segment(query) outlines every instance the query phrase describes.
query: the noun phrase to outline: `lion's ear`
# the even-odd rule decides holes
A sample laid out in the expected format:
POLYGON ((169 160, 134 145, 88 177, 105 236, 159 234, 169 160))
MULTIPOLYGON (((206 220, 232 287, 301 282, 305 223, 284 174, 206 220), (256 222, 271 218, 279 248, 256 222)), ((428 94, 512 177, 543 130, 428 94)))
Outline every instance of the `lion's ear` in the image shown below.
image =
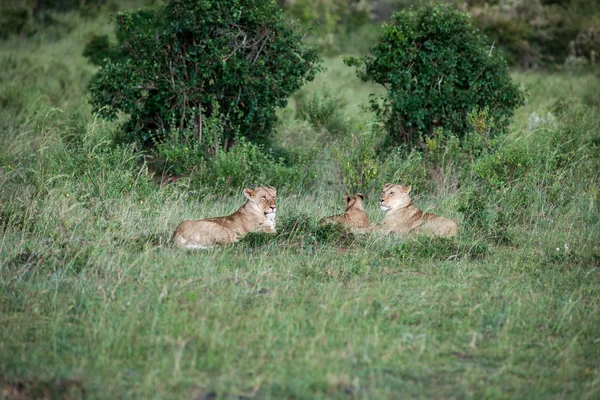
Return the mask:
POLYGON ((255 191, 251 189, 247 188, 244 188, 243 191, 243 193, 249 200, 253 198, 255 194, 255 191))
POLYGON ((350 197, 348 195, 344 195, 344 200, 346 204, 350 201, 350 197))
POLYGON ((364 199, 364 195, 361 193, 356 193, 356 197, 359 197, 361 200, 364 199))
POLYGON ((405 187, 405 192, 408 193, 409 193, 411 189, 411 185, 405 187))

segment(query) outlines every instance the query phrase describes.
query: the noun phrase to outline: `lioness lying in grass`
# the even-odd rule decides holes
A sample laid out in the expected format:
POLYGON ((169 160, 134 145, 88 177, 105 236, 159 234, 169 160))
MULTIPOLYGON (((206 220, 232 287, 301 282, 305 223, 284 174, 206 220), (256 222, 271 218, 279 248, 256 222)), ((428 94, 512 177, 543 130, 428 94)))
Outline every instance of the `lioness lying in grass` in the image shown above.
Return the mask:
POLYGON ((206 249, 211 247, 215 244, 222 244, 235 242, 247 233, 258 231, 275 233, 276 199, 276 188, 260 186, 253 190, 246 187, 243 191, 248 201, 231 215, 200 220, 187 220, 178 225, 172 237, 173 244, 179 249, 206 249))
POLYGON ((321 224, 332 223, 336 223, 338 222, 354 228, 365 228, 369 226, 369 219, 367 214, 364 209, 363 196, 361 193, 357 193, 355 197, 344 196, 346 206, 344 214, 325 217, 318 222, 321 224))
POLYGON ((401 235, 416 234, 425 234, 431 236, 435 236, 448 237, 457 235, 458 231, 458 225, 452 220, 430 213, 423 212, 416 207, 410 198, 409 194, 411 186, 406 187, 396 184, 385 184, 380 201, 380 209, 386 212, 381 229, 384 232, 394 232, 401 235))

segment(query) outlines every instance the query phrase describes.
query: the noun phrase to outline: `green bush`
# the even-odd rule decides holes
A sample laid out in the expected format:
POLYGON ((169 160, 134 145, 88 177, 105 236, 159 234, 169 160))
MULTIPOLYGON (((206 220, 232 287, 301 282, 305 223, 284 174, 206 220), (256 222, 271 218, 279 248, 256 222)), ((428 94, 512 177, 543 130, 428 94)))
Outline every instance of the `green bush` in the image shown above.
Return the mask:
POLYGON ((114 119, 120 112, 128 115, 131 120, 124 126, 129 138, 150 146, 152 137, 162 136, 176 129, 191 129, 201 141, 204 120, 217 110, 228 119, 220 142, 230 148, 237 132, 254 143, 267 143, 276 118, 275 109, 286 105, 287 99, 319 70, 320 59, 315 50, 304 45, 300 33, 269 0, 234 0, 223 6, 222 2, 214 0, 170 0, 167 5, 132 13, 123 12, 116 15, 119 50, 125 61, 108 60, 91 84, 91 103, 95 111, 105 118, 114 119))
POLYGON ((400 147, 381 157, 380 172, 377 178, 375 186, 378 194, 386 183, 400 183, 413 185, 413 192, 420 194, 433 192, 434 186, 434 182, 432 178, 430 165, 426 160, 423 153, 415 150, 407 153, 405 149, 400 147))
POLYGON ((292 190, 313 185, 316 175, 310 154, 298 154, 290 163, 282 158, 276 158, 262 146, 251 143, 241 136, 233 147, 227 152, 220 150, 213 155, 205 158, 196 175, 191 178, 204 186, 223 193, 237 193, 241 187, 251 185, 271 185, 279 189, 287 188, 292 190))
POLYGON ((494 187, 502 187, 507 184, 526 175, 531 163, 531 157, 528 151, 524 146, 517 143, 512 143, 502 147, 493 153, 484 155, 474 161, 473 170, 479 178, 494 187))
POLYGON ((333 149, 333 156, 345 187, 348 192, 353 193, 360 191, 367 191, 379 174, 379 161, 376 152, 378 137, 377 131, 372 124, 368 129, 363 132, 347 137, 343 144, 333 149))
POLYGON ((348 65, 358 67, 358 75, 364 80, 371 80, 384 86, 388 94, 380 101, 374 97, 371 101, 371 107, 384 122, 391 142, 410 146, 423 145, 424 138, 432 136, 436 126, 448 129, 461 139, 468 127, 468 115, 473 110, 486 108, 495 122, 490 137, 505 132, 515 108, 523 104, 524 95, 510 77, 504 60, 496 53, 490 52, 490 44, 470 23, 466 15, 449 6, 430 5, 415 10, 411 8, 394 14, 390 25, 385 25, 379 41, 372 49, 372 54, 358 58, 349 57, 345 60, 348 65))

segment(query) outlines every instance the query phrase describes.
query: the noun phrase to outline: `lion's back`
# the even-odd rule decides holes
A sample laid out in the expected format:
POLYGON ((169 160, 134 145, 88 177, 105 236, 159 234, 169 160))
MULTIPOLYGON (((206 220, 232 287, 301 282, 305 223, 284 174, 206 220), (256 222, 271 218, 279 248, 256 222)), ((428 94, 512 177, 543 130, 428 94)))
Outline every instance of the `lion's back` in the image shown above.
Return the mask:
POLYGON ((211 218, 202 220, 187 220, 180 223, 175 230, 172 239, 175 246, 182 249, 191 249, 196 248, 201 249, 208 248, 217 243, 230 243, 235 241, 237 236, 235 231, 229 228, 227 222, 221 218, 211 218))
POLYGON ((436 215, 437 218, 430 219, 425 225, 427 233, 437 236, 446 237, 456 236, 458 233, 458 224, 454 221, 450 219, 436 215))
POLYGON ((368 214, 363 210, 351 210, 347 212, 346 211, 345 215, 345 222, 346 224, 356 228, 365 228, 369 226, 369 221, 368 214))
POLYGON ((458 235, 458 224, 453 220, 431 213, 427 213, 414 208, 411 212, 387 215, 384 219, 384 224, 387 230, 403 235, 416 234, 422 234, 430 236, 450 237, 458 235))

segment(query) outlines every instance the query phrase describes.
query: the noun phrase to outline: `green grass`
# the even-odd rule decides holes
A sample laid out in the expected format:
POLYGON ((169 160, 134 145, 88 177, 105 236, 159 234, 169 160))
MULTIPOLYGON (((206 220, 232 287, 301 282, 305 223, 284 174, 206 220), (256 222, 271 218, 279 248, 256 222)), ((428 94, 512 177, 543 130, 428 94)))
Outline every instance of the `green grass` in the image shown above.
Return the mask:
MULTIPOLYGON (((342 189, 326 184, 340 179, 316 130, 294 115, 294 101, 283 111, 277 139, 286 146, 318 148, 316 186, 278 192, 278 236, 253 235, 239 243, 202 252, 179 252, 167 245, 173 229, 182 220, 230 213, 242 204, 241 190, 234 196, 207 195, 211 188, 197 189, 186 179, 159 188, 132 149, 111 146, 116 126, 96 120, 85 103, 86 86, 94 70, 80 55, 91 33, 110 29, 100 20, 75 23, 71 33, 60 38, 10 39, 0 48, 0 307, 0 390, 6 398, 298 398, 567 398, 596 399, 600 394, 600 231, 598 148, 583 142, 572 148, 561 137, 567 128, 541 127, 528 131, 528 119, 532 112, 545 116, 559 100, 576 99, 597 107, 591 87, 598 87, 598 76, 563 73, 513 73, 531 93, 527 105, 518 111, 508 143, 525 143, 535 163, 527 173, 486 194, 488 212, 495 216, 499 204, 508 213, 508 244, 494 239, 493 233, 468 228, 457 206, 470 181, 451 168, 447 169, 465 188, 423 191, 414 199, 421 208, 455 218, 462 226, 461 236, 453 240, 407 239, 374 235, 352 235, 334 228, 324 230, 315 225, 319 218, 342 211, 342 189)), ((304 90, 307 97, 327 86, 346 101, 339 111, 350 132, 360 132, 374 117, 360 108, 374 88, 357 80, 339 59, 327 59, 328 70, 304 90)), ((573 138, 598 138, 598 107, 572 114, 573 138)), ((384 217, 377 207, 378 187, 367 193, 367 212, 375 224, 384 217)))

